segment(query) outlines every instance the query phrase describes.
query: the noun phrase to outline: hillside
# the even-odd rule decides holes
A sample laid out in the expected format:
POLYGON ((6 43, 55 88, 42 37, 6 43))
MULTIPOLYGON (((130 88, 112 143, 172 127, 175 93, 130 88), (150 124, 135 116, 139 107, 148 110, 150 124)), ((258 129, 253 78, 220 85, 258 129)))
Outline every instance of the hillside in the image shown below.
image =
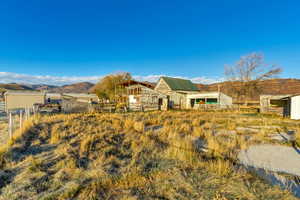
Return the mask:
POLYGON ((41 84, 37 84, 33 85, 28 85, 28 87, 30 87, 34 90, 38 90, 42 91, 45 90, 49 90, 54 89, 60 87, 58 86, 51 85, 41 84))
POLYGON ((14 83, 9 83, 11 84, 0 84, 0 91, 1 89, 4 90, 32 90, 32 88, 28 86, 14 83))
MULTIPOLYGON (((300 79, 273 79, 271 80, 265 80, 259 83, 259 91, 258 91, 256 96, 252 100, 258 101, 259 99, 259 95, 262 94, 274 94, 272 95, 281 94, 295 94, 300 93, 300 79)), ((208 85, 202 84, 197 84, 198 88, 202 91, 218 91, 218 85, 220 85, 220 87, 221 91, 231 96, 233 96, 233 94, 231 90, 227 88, 226 83, 227 82, 223 82, 221 83, 217 83, 208 85)))
POLYGON ((87 82, 80 82, 82 83, 77 83, 68 85, 60 86, 62 87, 50 88, 49 90, 50 92, 63 93, 89 93, 89 91, 94 85, 94 84, 87 82))
POLYGON ((60 93, 88 93, 90 89, 94 86, 94 84, 87 82, 80 82, 82 83, 69 84, 71 85, 58 86, 42 84, 24 85, 15 83, 7 84, 0 84, 0 91, 5 90, 35 90, 46 91, 60 93))
POLYGON ((126 199, 134 200, 141 199, 194 199, 213 200, 254 199, 291 200, 295 199, 290 193, 271 186, 261 179, 239 167, 236 163, 236 152, 252 143, 260 143, 267 140, 263 134, 251 135, 252 140, 246 140, 249 134, 241 132, 237 135, 227 135, 221 130, 242 126, 275 124, 279 123, 284 126, 293 126, 283 119, 253 118, 236 114, 220 113, 178 112, 152 112, 150 113, 104 114, 78 114, 70 115, 38 116, 25 123, 24 129, 20 132, 15 133, 15 138, 8 145, 0 148, 0 200, 20 200, 27 199, 58 200, 69 199, 75 200, 126 199), (220 134, 212 137, 211 133, 217 123, 220 134), (206 142, 208 151, 202 150, 206 142))

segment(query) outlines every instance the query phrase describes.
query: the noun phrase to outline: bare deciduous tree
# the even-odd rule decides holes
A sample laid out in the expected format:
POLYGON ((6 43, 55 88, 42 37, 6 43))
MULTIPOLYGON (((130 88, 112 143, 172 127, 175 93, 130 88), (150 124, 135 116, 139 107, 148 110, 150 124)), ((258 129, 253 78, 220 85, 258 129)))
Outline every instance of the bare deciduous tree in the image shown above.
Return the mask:
POLYGON ((259 53, 252 53, 241 57, 239 61, 233 66, 225 66, 225 77, 226 75, 228 85, 235 94, 239 100, 244 100, 247 105, 248 100, 254 96, 258 94, 260 88, 258 83, 263 80, 273 78, 282 72, 281 68, 275 65, 271 65, 265 64, 264 59, 264 55, 259 53))

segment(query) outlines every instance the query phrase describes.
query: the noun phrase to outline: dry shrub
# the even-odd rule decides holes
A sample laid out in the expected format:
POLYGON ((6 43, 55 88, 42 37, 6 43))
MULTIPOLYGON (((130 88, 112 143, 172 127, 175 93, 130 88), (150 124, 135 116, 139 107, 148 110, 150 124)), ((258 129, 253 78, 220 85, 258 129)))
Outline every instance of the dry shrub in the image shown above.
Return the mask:
POLYGON ((60 200, 69 199, 73 199, 77 194, 80 190, 82 186, 81 185, 80 183, 74 182, 70 182, 68 183, 64 186, 64 190, 63 193, 58 196, 58 199, 60 200))
POLYGON ((109 176, 105 176, 107 177, 103 177, 95 179, 90 183, 86 186, 80 190, 80 194, 78 195, 78 199, 109 199, 110 194, 109 190, 113 189, 113 178, 109 176))
POLYGON ((206 138, 207 140, 207 145, 208 149, 212 152, 213 156, 222 157, 223 157, 226 151, 226 150, 222 144, 217 140, 218 139, 212 136, 206 138))
POLYGON ((116 130, 121 130, 122 129, 122 125, 121 120, 117 119, 114 119, 112 122, 112 127, 116 130))
POLYGON ((135 121, 134 121, 131 119, 126 119, 124 123, 124 128, 128 130, 129 129, 133 128, 134 126, 135 121))
POLYGON ((138 132, 144 132, 145 128, 144 122, 135 122, 134 125, 134 130, 136 130, 138 132))
POLYGON ((82 140, 80 144, 80 154, 81 156, 86 155, 88 155, 91 150, 92 150, 93 144, 95 140, 95 135, 89 135, 83 139, 82 140))
POLYGON ((56 144, 62 141, 59 140, 61 140, 63 132, 61 128, 61 125, 59 124, 54 124, 52 127, 51 133, 50 144, 56 144))
POLYGON ((195 136, 202 138, 206 138, 204 137, 208 134, 200 127, 194 127, 193 130, 192 135, 195 136))
POLYGON ((179 131, 180 133, 191 134, 191 133, 193 129, 191 125, 187 123, 182 123, 179 128, 179 131))
POLYGON ((31 155, 28 159, 29 164, 30 162, 28 169, 32 172, 36 172, 42 170, 42 160, 34 157, 32 156, 31 155))
POLYGON ((218 175, 219 176, 223 177, 228 176, 233 172, 232 164, 228 161, 220 159, 219 159, 212 161, 208 161, 206 166, 205 164, 205 166, 207 170, 218 175))
POLYGON ((218 192, 217 194, 216 192, 215 198, 214 196, 213 200, 228 200, 228 199, 218 192))
POLYGON ((201 119, 197 118, 199 119, 195 119, 192 121, 192 125, 195 127, 202 126, 207 122, 205 120, 201 119))
POLYGON ((226 127, 224 127, 228 130, 236 130, 237 126, 237 122, 235 121, 227 120, 226 127))
POLYGON ((178 136, 174 136, 170 139, 169 143, 169 147, 166 150, 165 154, 167 158, 169 158, 182 161, 189 165, 193 165, 194 163, 199 161, 199 157, 196 151, 193 146, 193 142, 190 139, 184 138, 178 136))

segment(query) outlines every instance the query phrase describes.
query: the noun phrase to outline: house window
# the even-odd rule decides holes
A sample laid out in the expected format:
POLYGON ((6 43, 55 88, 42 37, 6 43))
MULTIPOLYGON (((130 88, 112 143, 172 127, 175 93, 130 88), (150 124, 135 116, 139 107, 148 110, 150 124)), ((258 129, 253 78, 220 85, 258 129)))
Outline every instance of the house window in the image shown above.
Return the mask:
POLYGON ((208 98, 206 104, 217 104, 218 103, 218 99, 216 98, 208 98))
POLYGON ((196 99, 196 104, 205 104, 205 99, 201 98, 197 98, 199 99, 196 99))

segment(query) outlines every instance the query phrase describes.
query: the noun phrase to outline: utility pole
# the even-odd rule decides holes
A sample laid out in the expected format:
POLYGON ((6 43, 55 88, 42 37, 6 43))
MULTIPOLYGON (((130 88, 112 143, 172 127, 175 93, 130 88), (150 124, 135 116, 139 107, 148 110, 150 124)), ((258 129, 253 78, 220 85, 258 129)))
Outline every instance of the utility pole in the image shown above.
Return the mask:
POLYGON ((220 94, 221 91, 221 87, 219 83, 218 85, 218 104, 220 109, 221 105, 221 101, 220 103, 221 97, 221 92, 220 94))

